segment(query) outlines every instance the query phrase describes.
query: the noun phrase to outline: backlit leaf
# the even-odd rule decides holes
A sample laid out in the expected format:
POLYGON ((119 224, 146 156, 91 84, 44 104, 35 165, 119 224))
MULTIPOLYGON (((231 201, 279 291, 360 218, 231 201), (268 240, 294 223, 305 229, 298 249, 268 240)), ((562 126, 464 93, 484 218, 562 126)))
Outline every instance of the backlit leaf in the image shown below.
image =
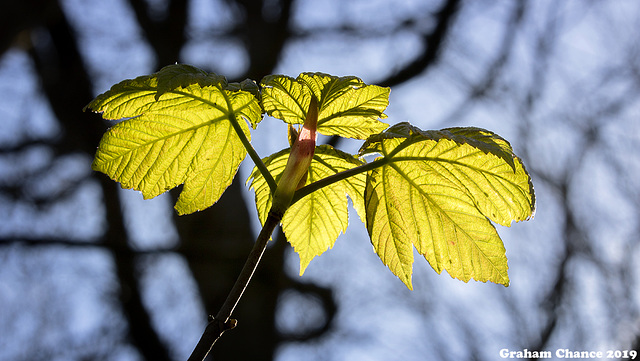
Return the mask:
POLYGON ((452 277, 466 281, 472 279, 509 285, 507 261, 503 244, 490 220, 508 227, 512 221, 522 221, 534 216, 535 198, 530 178, 519 158, 514 155, 508 142, 491 132, 476 128, 454 128, 437 131, 423 131, 406 123, 401 123, 389 128, 386 132, 370 137, 361 148, 361 154, 380 153, 385 164, 368 173, 365 195, 367 229, 376 252, 384 263, 410 288, 414 246, 437 272, 447 271, 452 277))
POLYGON ((151 198, 184 183, 183 188, 175 207, 179 214, 191 213, 208 207, 215 203, 230 184, 247 152, 240 137, 250 138, 247 120, 254 126, 261 120, 261 111, 258 100, 251 92, 229 89, 225 78, 186 65, 173 65, 164 68, 157 73, 121 82, 92 101, 87 108, 100 113, 106 119, 125 119, 106 131, 99 145, 92 167, 121 183, 122 187, 141 191, 145 198, 151 198))
MULTIPOLYGON (((364 212, 364 202, 363 198, 366 174, 360 174, 332 184, 307 195, 292 205, 285 213, 281 222, 286 237, 300 257, 300 274, 302 274, 311 260, 333 246, 340 233, 344 233, 348 224, 348 205, 346 194, 352 199, 355 208, 363 218, 364 212)), ((362 164, 357 158, 326 145, 317 147, 312 161, 310 165, 306 185, 362 164)), ((255 169, 247 181, 255 191, 256 205, 261 223, 265 220, 271 207, 272 197, 270 190, 260 172, 255 169)), ((276 182, 280 179, 285 167, 289 154, 289 149, 285 149, 263 160, 276 182)))
POLYGON ((367 85, 358 78, 354 77, 338 77, 320 73, 301 73, 297 79, 281 75, 273 75, 265 77, 262 81, 262 103, 267 114, 291 124, 303 124, 312 94, 316 96, 319 102, 318 132, 325 135, 336 135, 344 137, 359 139, 365 139, 372 134, 376 134, 386 129, 388 125, 378 120, 386 118, 384 111, 388 105, 389 89, 373 85, 367 85))

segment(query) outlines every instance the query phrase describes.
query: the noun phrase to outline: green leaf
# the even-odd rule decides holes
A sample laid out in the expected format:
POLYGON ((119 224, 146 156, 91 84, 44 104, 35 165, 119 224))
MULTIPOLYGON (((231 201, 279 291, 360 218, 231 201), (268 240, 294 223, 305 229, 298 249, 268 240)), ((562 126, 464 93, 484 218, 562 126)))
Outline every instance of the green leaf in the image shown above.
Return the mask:
MULTIPOLYGON (((354 205, 360 216, 364 217, 364 192, 366 173, 361 173, 329 185, 309 194, 290 206, 284 214, 281 223, 285 234, 288 240, 300 257, 300 274, 302 275, 311 260, 333 246, 338 236, 346 230, 348 223, 348 205, 346 194, 352 199, 354 205)), ((362 165, 361 161, 350 155, 335 149, 327 145, 317 146, 312 162, 309 167, 306 185, 346 170, 362 165)), ((261 222, 264 223, 271 207, 272 195, 266 182, 258 170, 254 169, 247 182, 255 191, 256 205, 261 222)), ((285 149, 264 159, 264 163, 278 182, 281 177, 288 159, 290 149, 285 149)))
POLYGON ((491 132, 476 128, 454 128, 437 131, 423 131, 406 123, 401 123, 390 128, 386 132, 370 137, 361 148, 360 154, 379 153, 382 166, 368 172, 365 194, 367 228, 375 250, 385 265, 411 289, 413 247, 424 256, 437 273, 445 270, 453 277, 466 282, 470 279, 495 282, 506 286, 509 282, 507 260, 503 243, 490 220, 505 226, 534 217, 535 197, 530 178, 519 158, 514 155, 508 142, 491 132))
POLYGON ((389 126, 379 120, 386 118, 384 111, 388 105, 389 89, 373 85, 367 85, 358 78, 354 77, 338 77, 320 73, 301 73, 297 79, 281 75, 273 75, 265 77, 262 81, 262 104, 267 114, 291 124, 300 124, 304 122, 312 93, 318 99, 320 110, 318 120, 318 132, 325 135, 336 135, 344 137, 359 139, 364 139, 373 134, 377 134, 389 126))
POLYGON ((106 119, 125 119, 108 130, 101 140, 92 166, 94 170, 101 171, 120 183, 125 188, 141 191, 146 200, 184 183, 183 188, 175 207, 179 214, 191 213, 208 207, 215 203, 230 184, 247 152, 243 141, 248 143, 250 135, 246 119, 254 126, 261 120, 261 111, 258 101, 250 92, 228 90, 224 77, 206 73, 196 68, 183 65, 172 65, 162 69, 157 73, 121 82, 96 98, 86 107, 101 114, 106 119))

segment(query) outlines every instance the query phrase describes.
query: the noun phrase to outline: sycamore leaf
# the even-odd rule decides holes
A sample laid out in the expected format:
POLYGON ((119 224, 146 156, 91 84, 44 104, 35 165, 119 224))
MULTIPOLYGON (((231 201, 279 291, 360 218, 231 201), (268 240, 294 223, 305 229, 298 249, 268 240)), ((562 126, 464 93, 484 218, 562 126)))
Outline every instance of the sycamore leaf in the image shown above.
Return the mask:
POLYGON ((240 163, 248 154, 241 138, 248 142, 250 136, 247 120, 255 127, 261 119, 261 110, 258 101, 251 92, 229 89, 225 78, 187 65, 171 65, 154 74, 120 82, 91 102, 86 108, 101 113, 105 119, 126 119, 107 130, 100 143, 92 167, 121 183, 122 187, 141 191, 145 199, 152 198, 185 183, 175 207, 179 214, 191 213, 208 207, 215 203, 231 183, 240 163))
MULTIPOLYGON (((284 215, 281 222, 285 234, 288 240, 300 257, 300 274, 302 275, 311 260, 333 246, 340 233, 344 233, 348 224, 348 205, 346 194, 350 197, 359 215, 364 218, 364 192, 366 173, 361 173, 346 179, 333 183, 307 195, 291 205, 284 215)), ((362 165, 362 162, 353 156, 335 149, 327 145, 317 146, 312 162, 309 167, 306 185, 346 170, 362 165)), ((262 224, 266 220, 272 201, 272 195, 266 182, 258 170, 254 169, 247 182, 255 191, 256 206, 262 224)), ((263 160, 267 168, 278 182, 282 175, 289 156, 290 149, 285 149, 263 160)))
POLYGON ((312 94, 319 100, 319 112, 317 130, 320 134, 331 135, 359 139, 364 139, 373 134, 377 134, 389 126, 379 120, 387 117, 383 112, 388 105, 389 89, 373 85, 367 85, 358 78, 354 77, 338 77, 320 73, 301 73, 297 79, 281 75, 273 75, 265 77, 262 81, 262 104, 267 114, 291 124, 300 124, 304 122, 312 94))
POLYGON ((484 282, 489 281, 507 286, 509 282, 507 260, 503 244, 490 220, 505 226, 533 217, 535 209, 535 197, 530 178, 519 158, 514 155, 508 142, 491 132, 476 128, 454 128, 437 131, 423 131, 406 123, 400 123, 377 135, 371 136, 361 148, 360 154, 378 153, 382 155, 377 161, 383 164, 368 173, 365 193, 366 211, 366 225, 374 248, 384 264, 411 289, 413 247, 424 256, 437 273, 445 270, 453 277, 467 282, 471 278, 484 282))

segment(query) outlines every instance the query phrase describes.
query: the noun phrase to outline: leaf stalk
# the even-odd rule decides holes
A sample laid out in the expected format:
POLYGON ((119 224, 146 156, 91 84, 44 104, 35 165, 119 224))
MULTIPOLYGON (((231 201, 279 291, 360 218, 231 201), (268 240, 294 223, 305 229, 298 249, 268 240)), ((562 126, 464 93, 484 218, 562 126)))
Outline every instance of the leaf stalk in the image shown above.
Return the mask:
POLYGON ((372 162, 361 165, 357 167, 346 170, 316 181, 296 191, 291 202, 291 205, 306 196, 322 188, 332 184, 356 175, 363 172, 366 172, 385 165, 389 163, 390 159, 386 157, 382 157, 372 162))
POLYGON ((274 194, 277 188, 277 184, 275 180, 260 157, 255 150, 235 119, 230 122, 234 128, 247 152, 255 165, 261 174, 265 179, 269 187, 272 194, 274 194))

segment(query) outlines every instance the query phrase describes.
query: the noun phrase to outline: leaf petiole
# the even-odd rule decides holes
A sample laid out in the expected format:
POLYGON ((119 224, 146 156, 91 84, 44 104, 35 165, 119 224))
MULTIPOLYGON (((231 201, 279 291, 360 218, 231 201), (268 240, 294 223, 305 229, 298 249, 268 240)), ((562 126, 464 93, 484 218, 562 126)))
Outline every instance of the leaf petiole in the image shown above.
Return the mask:
MULTIPOLYGON (((275 180, 271 174, 268 170, 266 166, 251 144, 238 122, 234 112, 228 114, 229 120, 245 149, 259 171, 265 179, 269 187, 272 194, 274 194, 277 187, 275 180)), ((230 102, 229 101, 225 95, 226 102, 230 102)), ((246 122, 247 118, 242 117, 246 122)))
MULTIPOLYGON (((177 93, 197 99, 223 112, 225 112, 235 132, 238 136, 245 149, 256 166, 266 181, 272 194, 274 194, 277 187, 277 184, 260 157, 254 149, 239 123, 238 123, 235 111, 233 111, 226 113, 224 108, 222 108, 216 104, 205 99, 194 97, 190 94, 181 92, 175 92, 177 93)), ((233 107, 230 100, 223 90, 224 89, 220 89, 227 104, 227 109, 233 109, 233 107)), ((243 116, 241 116, 244 121, 251 122, 243 116)))
POLYGON ((301 188, 295 192, 292 200, 291 205, 306 196, 322 188, 356 175, 361 173, 366 172, 385 165, 389 163, 391 159, 386 157, 382 157, 372 162, 361 165, 357 167, 346 170, 316 181, 301 188))
POLYGON ((250 157, 261 174, 265 179, 269 187, 272 195, 274 194, 277 187, 277 184, 275 180, 260 157, 252 146, 250 142, 238 124, 236 119, 232 119, 231 123, 250 157))

